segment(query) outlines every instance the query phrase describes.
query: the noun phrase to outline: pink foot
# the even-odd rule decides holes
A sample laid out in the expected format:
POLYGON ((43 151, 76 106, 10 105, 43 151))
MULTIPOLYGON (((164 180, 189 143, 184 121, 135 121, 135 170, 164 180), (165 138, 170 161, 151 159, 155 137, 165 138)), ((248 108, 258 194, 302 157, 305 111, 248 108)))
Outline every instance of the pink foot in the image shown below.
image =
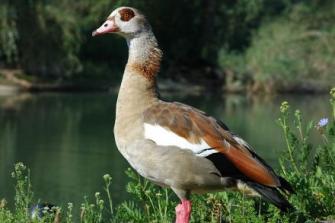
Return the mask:
POLYGON ((176 222, 174 223, 189 223, 190 216, 191 212, 191 201, 184 199, 183 199, 180 204, 177 205, 175 211, 176 209, 176 222))

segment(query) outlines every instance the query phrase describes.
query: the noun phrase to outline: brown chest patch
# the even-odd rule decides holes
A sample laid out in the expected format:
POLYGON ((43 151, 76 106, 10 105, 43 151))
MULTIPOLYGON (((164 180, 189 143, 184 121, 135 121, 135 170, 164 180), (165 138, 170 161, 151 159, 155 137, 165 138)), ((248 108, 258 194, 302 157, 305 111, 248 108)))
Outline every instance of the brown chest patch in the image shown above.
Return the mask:
POLYGON ((162 52, 157 48, 153 48, 150 52, 146 61, 147 62, 142 63, 138 63, 134 62, 128 64, 127 67, 129 69, 136 73, 143 75, 146 78, 153 81, 160 68, 160 64, 162 55, 162 52))
POLYGON ((134 11, 128 8, 124 8, 124 9, 119 10, 119 14, 120 14, 122 22, 123 21, 128 21, 132 19, 135 15, 134 11))

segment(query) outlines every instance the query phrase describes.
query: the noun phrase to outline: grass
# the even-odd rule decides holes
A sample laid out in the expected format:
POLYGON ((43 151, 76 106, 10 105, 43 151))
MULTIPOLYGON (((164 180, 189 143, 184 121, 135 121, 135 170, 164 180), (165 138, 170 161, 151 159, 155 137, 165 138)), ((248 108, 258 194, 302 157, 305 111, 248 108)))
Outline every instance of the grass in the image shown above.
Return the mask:
MULTIPOLYGON (((242 194, 230 192, 209 193, 204 195, 193 195, 193 208, 191 222, 252 222, 256 223, 267 222, 288 222, 323 222, 335 220, 335 96, 335 87, 331 91, 330 105, 332 117, 328 117, 328 121, 324 120, 318 123, 313 121, 305 122, 300 111, 292 112, 288 103, 284 101, 280 107, 281 115, 277 122, 283 131, 283 138, 286 143, 286 150, 279 158, 280 166, 277 172, 288 180, 295 187, 296 194, 289 197, 289 201, 293 204, 296 210, 290 213, 283 214, 273 206, 262 201, 258 198, 251 199, 242 194), (321 143, 314 144, 309 140, 312 133, 318 133, 321 143)), ((170 190, 159 188, 129 169, 127 173, 130 179, 126 189, 134 198, 129 201, 125 201, 117 206, 113 205, 110 189, 112 182, 112 177, 107 174, 102 177, 105 184, 103 193, 95 192, 93 204, 87 196, 81 206, 80 216, 73 216, 73 204, 69 203, 66 207, 52 207, 51 210, 43 209, 40 217, 31 219, 29 211, 32 205, 39 202, 35 200, 32 188, 29 169, 21 163, 17 163, 12 174, 16 182, 14 204, 15 208, 9 209, 4 199, 0 203, 0 223, 21 222, 44 223, 51 222, 56 223, 61 222, 70 223, 79 221, 83 223, 108 222, 114 223, 131 222, 143 223, 152 222, 171 222, 174 218, 174 208, 178 200, 170 190)))

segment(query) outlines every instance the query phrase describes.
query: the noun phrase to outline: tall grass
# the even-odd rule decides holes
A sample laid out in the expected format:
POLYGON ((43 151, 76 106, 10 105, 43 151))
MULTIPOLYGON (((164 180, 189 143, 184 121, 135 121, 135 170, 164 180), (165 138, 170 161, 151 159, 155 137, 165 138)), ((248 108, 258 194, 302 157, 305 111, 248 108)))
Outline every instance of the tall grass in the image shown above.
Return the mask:
MULTIPOLYGON (((295 187, 296 194, 290 196, 289 201, 296 207, 294 212, 283 214, 273 206, 258 199, 247 198, 244 194, 229 192, 210 193, 203 195, 193 195, 193 208, 191 222, 252 222, 256 223, 267 222, 321 222, 335 219, 335 96, 335 87, 331 91, 330 107, 332 116, 317 122, 313 121, 305 122, 299 109, 292 113, 290 106, 287 102, 283 102, 280 108, 281 116, 278 120, 278 124, 282 128, 284 139, 286 143, 286 149, 279 158, 280 166, 277 172, 288 180, 295 187), (313 144, 310 140, 311 133, 319 134, 320 143, 313 144)), ((131 170, 126 170, 130 180, 127 186, 127 191, 132 195, 133 199, 129 201, 125 201, 116 207, 113 205, 110 187, 112 183, 112 177, 107 174, 102 177, 105 183, 104 193, 95 192, 95 201, 90 203, 88 197, 84 198, 80 216, 74 217, 72 213, 73 204, 69 203, 67 207, 54 207, 50 210, 41 210, 41 216, 31 219, 29 211, 32 205, 36 203, 32 190, 29 169, 21 163, 17 163, 12 175, 16 182, 14 203, 15 209, 9 209, 4 199, 0 203, 0 223, 14 222, 55 223, 64 222, 68 223, 75 222, 78 218, 82 223, 103 222, 110 222, 114 223, 131 222, 143 223, 152 222, 172 222, 174 217, 174 208, 178 200, 170 190, 157 187, 131 170)))

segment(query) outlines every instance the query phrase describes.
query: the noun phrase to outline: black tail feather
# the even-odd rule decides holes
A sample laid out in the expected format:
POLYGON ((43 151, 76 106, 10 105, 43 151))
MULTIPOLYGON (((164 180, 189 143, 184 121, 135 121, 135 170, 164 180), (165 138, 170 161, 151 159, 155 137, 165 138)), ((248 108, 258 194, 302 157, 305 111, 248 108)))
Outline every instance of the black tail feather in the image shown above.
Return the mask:
MULTIPOLYGON (((287 200, 278 190, 277 188, 268 187, 254 182, 247 182, 248 187, 249 186, 261 195, 263 199, 273 204, 281 210, 281 211, 286 212, 293 210, 294 210, 294 208, 287 200)), ((291 186, 290 189, 292 189, 291 186)), ((288 191, 290 190, 288 189, 287 189, 288 191)))
POLYGON ((290 193, 295 194, 295 192, 293 188, 288 181, 283 178, 284 177, 278 176, 280 181, 281 186, 280 189, 285 191, 288 195, 290 193))

